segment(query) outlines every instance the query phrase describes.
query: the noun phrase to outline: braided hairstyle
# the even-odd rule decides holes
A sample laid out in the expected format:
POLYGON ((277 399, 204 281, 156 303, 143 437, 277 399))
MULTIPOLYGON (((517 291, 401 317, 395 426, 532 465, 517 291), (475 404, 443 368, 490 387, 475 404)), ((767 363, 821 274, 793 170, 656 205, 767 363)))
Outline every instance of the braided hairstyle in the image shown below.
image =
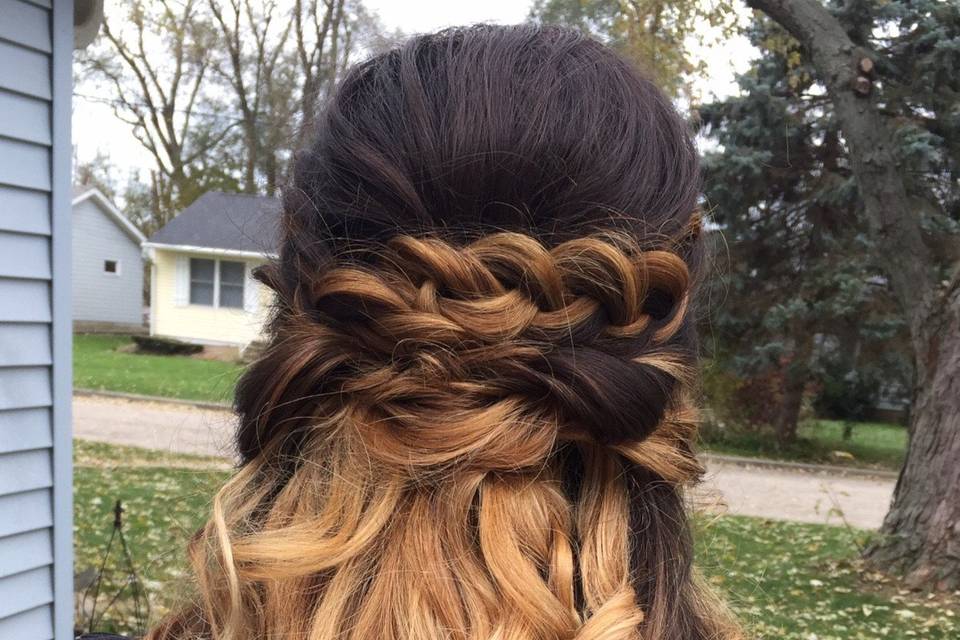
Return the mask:
POLYGON ((152 630, 151 638, 463 640, 695 640, 738 638, 740 633, 696 579, 682 491, 702 473, 691 449, 697 429, 690 399, 696 357, 692 315, 701 260, 697 158, 684 124, 658 89, 613 52, 577 32, 555 28, 478 26, 418 37, 351 70, 319 119, 310 144, 295 160, 292 186, 286 192, 280 257, 258 275, 277 294, 268 347, 237 386, 239 471, 215 497, 211 519, 190 544, 199 589, 196 601, 152 630))

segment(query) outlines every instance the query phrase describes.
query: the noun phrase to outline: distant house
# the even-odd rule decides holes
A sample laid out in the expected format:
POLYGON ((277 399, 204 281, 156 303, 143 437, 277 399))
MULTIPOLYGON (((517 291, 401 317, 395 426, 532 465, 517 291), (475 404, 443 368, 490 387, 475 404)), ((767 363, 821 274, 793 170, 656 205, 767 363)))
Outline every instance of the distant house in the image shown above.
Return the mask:
POLYGON ((72 243, 73 324, 75 330, 86 331, 112 330, 139 332, 143 327, 143 281, 144 275, 141 245, 147 238, 97 189, 90 187, 75 187, 72 208, 73 239, 72 243))
POLYGON ((268 290, 252 278, 252 271, 275 255, 280 206, 275 198, 208 191, 144 243, 150 266, 151 293, 150 334, 175 338, 199 344, 237 346, 241 351, 260 337, 271 299, 268 290))

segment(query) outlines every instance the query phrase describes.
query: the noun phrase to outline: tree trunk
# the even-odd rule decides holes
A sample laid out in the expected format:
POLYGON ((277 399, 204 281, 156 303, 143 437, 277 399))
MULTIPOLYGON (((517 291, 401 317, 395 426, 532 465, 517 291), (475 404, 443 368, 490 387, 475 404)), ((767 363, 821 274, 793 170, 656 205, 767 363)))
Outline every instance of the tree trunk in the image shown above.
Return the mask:
POLYGON ((778 447, 782 448, 796 441, 798 425, 805 389, 810 376, 810 362, 814 346, 814 333, 811 328, 802 324, 793 328, 792 334, 796 342, 794 351, 783 372, 782 395, 774 426, 776 434, 778 447))
POLYGON ((799 417, 802 405, 803 396, 807 381, 806 368, 802 372, 793 370, 795 367, 790 367, 784 376, 783 395, 777 415, 775 427, 778 447, 782 448, 792 443, 796 440, 799 417))
POLYGON ((318 86, 312 79, 308 77, 303 84, 301 102, 301 128, 305 131, 307 131, 316 118, 315 107, 318 97, 318 86))
POLYGON ((266 185, 266 195, 272 197, 276 196, 279 180, 279 165, 276 148, 266 150, 263 160, 264 168, 264 173, 266 185))
POLYGON ((855 422, 849 419, 844 421, 843 425, 842 438, 843 442, 851 442, 854 433, 855 422))
POLYGON ((257 124, 254 113, 245 117, 244 124, 244 135, 246 150, 246 154, 244 174, 244 192, 248 194, 257 194, 256 171, 258 160, 258 153, 259 141, 257 133, 257 124))
POLYGON ((923 242, 919 220, 909 202, 892 145, 892 131, 876 106, 873 89, 857 83, 859 61, 874 54, 857 48, 843 28, 819 0, 745 0, 748 5, 769 15, 802 43, 830 95, 841 130, 850 147, 850 159, 872 234, 887 267, 887 277, 909 321, 918 384, 915 406, 911 415, 911 438, 907 458, 898 482, 892 506, 882 527, 883 539, 867 551, 867 558, 880 568, 901 571, 912 583, 953 589, 960 585, 960 407, 960 276, 944 288, 938 281, 938 266, 923 242))
POLYGON ((910 442, 905 465, 898 480, 893 503, 886 517, 882 531, 887 535, 867 549, 867 558, 877 566, 904 574, 911 586, 953 590, 960 588, 960 288, 956 284, 928 353, 924 354, 927 361, 926 375, 920 378, 911 415, 910 442))

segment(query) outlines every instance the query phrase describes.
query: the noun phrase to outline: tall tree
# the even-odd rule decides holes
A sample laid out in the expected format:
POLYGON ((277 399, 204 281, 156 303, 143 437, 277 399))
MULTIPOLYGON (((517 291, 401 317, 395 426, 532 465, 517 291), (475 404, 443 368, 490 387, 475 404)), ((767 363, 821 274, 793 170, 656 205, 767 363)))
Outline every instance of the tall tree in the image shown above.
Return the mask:
POLYGON ((264 88, 266 96, 262 145, 268 152, 261 153, 261 169, 268 194, 273 194, 278 186, 282 168, 293 152, 297 141, 315 119, 318 108, 352 63, 362 56, 376 54, 394 45, 402 36, 402 32, 386 30, 375 14, 368 11, 360 0, 295 0, 286 19, 292 26, 290 41, 274 70, 266 79, 264 88))
POLYGON ((359 51, 372 51, 378 47, 378 38, 373 35, 381 30, 375 16, 367 12, 358 0, 297 0, 283 11, 274 0, 207 0, 207 7, 219 31, 222 53, 213 56, 213 67, 228 88, 242 133, 243 187, 247 193, 264 192, 272 196, 278 189, 283 166, 292 153, 302 127, 313 120, 318 103, 329 92, 359 51))
POLYGON ((264 79, 264 109, 261 119, 260 137, 261 151, 258 158, 258 169, 262 179, 261 190, 268 195, 274 196, 280 187, 284 170, 294 150, 300 125, 299 93, 300 75, 295 53, 289 49, 288 43, 288 50, 284 51, 273 72, 264 79))
POLYGON ((277 154, 278 149, 264 144, 264 131, 268 125, 276 125, 279 118, 271 118, 270 109, 282 109, 286 106, 270 91, 277 91, 278 85, 271 80, 283 58, 292 23, 278 14, 275 2, 267 0, 231 0, 227 2, 208 0, 208 6, 220 31, 226 59, 215 63, 214 68, 226 80, 234 95, 243 134, 244 154, 243 189, 247 193, 258 192, 257 169, 262 165, 261 154, 277 154))
POLYGON ((119 207, 123 214, 147 236, 158 229, 160 223, 154 215, 155 207, 154 196, 149 185, 141 180, 140 172, 135 169, 130 170, 125 177, 125 181, 117 176, 119 169, 107 154, 101 151, 89 160, 80 162, 75 160, 73 180, 76 185, 96 188, 119 207))
POLYGON ((98 151, 94 157, 82 162, 74 158, 73 177, 73 183, 78 186, 92 187, 97 189, 111 200, 115 200, 117 195, 117 186, 115 176, 116 168, 109 156, 102 151, 98 151))
MULTIPOLYGON (((765 13, 792 34, 803 46, 828 94, 849 155, 872 239, 884 260, 886 276, 907 319, 913 350, 916 384, 910 428, 910 446, 883 529, 884 538, 868 550, 867 557, 879 567, 901 571, 914 584, 954 589, 960 586, 960 332, 960 270, 955 232, 933 245, 925 240, 926 208, 955 206, 956 200, 928 196, 957 187, 956 165, 950 161, 927 193, 915 193, 897 142, 932 120, 927 126, 955 130, 960 88, 960 5, 930 0, 875 2, 856 0, 835 4, 833 12, 818 0, 747 0, 748 5, 765 13), (887 111, 910 87, 941 93, 942 110, 916 109, 905 122, 887 111), (845 29, 841 16, 865 12, 887 17, 887 27, 897 34, 887 52, 878 50, 868 39, 878 25, 867 23, 860 29, 845 29), (903 49, 913 54, 911 66, 898 66, 894 59, 903 49)), ((948 210, 933 220, 956 221, 956 210, 948 210)), ((943 155, 950 156, 950 145, 942 145, 943 155)))
POLYGON ((322 97, 333 85, 346 66, 353 46, 352 38, 353 34, 352 23, 347 15, 346 0, 295 0, 293 9, 296 49, 302 75, 302 85, 300 102, 301 122, 308 123, 315 117, 317 104, 322 97))
POLYGON ((195 0, 160 0, 153 2, 134 0, 115 18, 105 20, 102 29, 103 39, 95 46, 80 54, 79 59, 87 74, 101 86, 105 85, 116 115, 131 126, 133 134, 155 161, 152 179, 155 217, 163 223, 198 194, 222 182, 224 174, 210 175, 195 171, 232 132, 236 121, 223 115, 211 93, 204 88, 209 77, 210 51, 214 44, 214 33, 195 0))
POLYGON ((147 236, 151 235, 159 229, 161 222, 155 217, 153 195, 149 185, 141 179, 140 171, 132 169, 127 174, 126 181, 120 188, 118 192, 118 205, 122 206, 122 210, 125 216, 147 236))
POLYGON ((597 37, 639 63, 673 96, 690 99, 690 81, 704 72, 706 65, 694 52, 708 41, 719 39, 730 33, 738 23, 734 0, 536 0, 530 14, 532 19, 539 22, 577 27, 597 37))
POLYGON ((725 243, 717 257, 721 277, 711 285, 718 289, 713 313, 714 359, 746 376, 766 378, 780 386, 768 397, 756 398, 765 410, 754 413, 771 422, 781 447, 795 439, 805 389, 811 381, 821 382, 824 373, 835 374, 839 360, 846 364, 844 373, 864 378, 869 369, 885 368, 885 383, 905 384, 910 378, 890 375, 903 369, 894 365, 902 326, 862 219, 858 191, 830 104, 795 40, 769 20, 757 20, 746 32, 761 54, 740 80, 740 94, 699 107, 701 131, 719 145, 704 155, 706 202, 725 243), (857 355, 874 355, 872 361, 857 355), (883 343, 885 350, 871 348, 883 343))

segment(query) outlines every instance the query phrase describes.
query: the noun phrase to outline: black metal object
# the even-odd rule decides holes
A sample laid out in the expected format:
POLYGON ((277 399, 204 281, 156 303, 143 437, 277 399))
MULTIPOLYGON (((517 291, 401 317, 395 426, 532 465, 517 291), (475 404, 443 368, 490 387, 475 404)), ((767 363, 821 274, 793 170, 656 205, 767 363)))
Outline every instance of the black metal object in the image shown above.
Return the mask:
POLYGON ((124 522, 123 518, 124 508, 118 498, 113 509, 114 516, 112 530, 95 578, 84 591, 81 603, 81 613, 85 612, 89 601, 89 617, 80 624, 78 638, 110 638, 123 637, 96 632, 97 627, 102 623, 105 615, 130 588, 137 635, 141 636, 145 634, 149 613, 149 603, 141 580, 137 572, 123 529, 124 522), (112 571, 106 568, 116 542, 120 555, 120 568, 113 570, 124 573, 121 585, 98 614, 98 604, 106 576, 112 571))

